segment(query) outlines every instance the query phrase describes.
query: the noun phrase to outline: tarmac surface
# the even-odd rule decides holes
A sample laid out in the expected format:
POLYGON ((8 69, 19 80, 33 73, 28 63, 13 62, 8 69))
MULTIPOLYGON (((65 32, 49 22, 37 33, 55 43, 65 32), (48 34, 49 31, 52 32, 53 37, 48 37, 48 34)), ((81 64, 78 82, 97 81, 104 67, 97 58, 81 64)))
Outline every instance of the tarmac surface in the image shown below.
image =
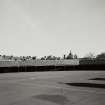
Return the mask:
POLYGON ((28 72, 14 73, 10 73, 0 74, 0 105, 105 105, 105 71, 55 71, 51 72, 28 72))

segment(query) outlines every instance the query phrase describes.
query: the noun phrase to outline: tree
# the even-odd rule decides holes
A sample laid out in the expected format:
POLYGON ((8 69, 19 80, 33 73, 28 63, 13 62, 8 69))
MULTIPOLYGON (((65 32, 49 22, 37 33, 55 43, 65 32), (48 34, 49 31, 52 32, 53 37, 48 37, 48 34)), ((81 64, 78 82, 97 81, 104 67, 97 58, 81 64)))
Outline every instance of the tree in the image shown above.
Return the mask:
POLYGON ((32 60, 36 60, 36 58, 38 57, 34 56, 33 55, 32 60))
POLYGON ((102 53, 97 55, 96 58, 97 59, 105 59, 105 52, 102 53))
POLYGON ((43 57, 39 58, 42 60, 45 60, 45 58, 43 57))
POLYGON ((50 55, 46 57, 46 60, 52 60, 52 55, 50 55))
POLYGON ((61 58, 60 57, 56 57, 56 60, 60 60, 61 58))

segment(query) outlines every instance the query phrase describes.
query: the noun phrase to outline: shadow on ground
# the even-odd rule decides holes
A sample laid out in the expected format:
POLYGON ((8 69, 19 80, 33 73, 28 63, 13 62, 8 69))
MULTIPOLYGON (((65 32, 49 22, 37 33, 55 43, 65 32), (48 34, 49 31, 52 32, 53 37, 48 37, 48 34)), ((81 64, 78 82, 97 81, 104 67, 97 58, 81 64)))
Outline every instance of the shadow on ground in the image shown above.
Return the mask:
POLYGON ((64 83, 67 85, 74 86, 83 87, 96 88, 101 88, 105 89, 105 84, 101 84, 93 83, 64 83))
POLYGON ((94 80, 105 81, 105 78, 93 78, 91 79, 88 80, 94 80))
POLYGON ((67 103, 68 102, 70 101, 64 96, 60 95, 48 95, 42 94, 40 95, 35 96, 33 97, 41 100, 48 101, 58 104, 63 105, 67 103))

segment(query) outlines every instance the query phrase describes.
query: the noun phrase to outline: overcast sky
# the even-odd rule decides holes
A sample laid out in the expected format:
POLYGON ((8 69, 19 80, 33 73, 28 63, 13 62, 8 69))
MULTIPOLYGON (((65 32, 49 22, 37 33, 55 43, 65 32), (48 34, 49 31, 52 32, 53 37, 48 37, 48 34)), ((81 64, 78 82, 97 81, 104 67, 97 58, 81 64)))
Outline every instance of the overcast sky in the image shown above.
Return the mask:
POLYGON ((11 55, 15 55, 19 56, 22 55, 41 56, 48 55, 63 56, 63 54, 67 54, 70 50, 75 53, 81 57, 85 55, 90 52, 97 54, 101 52, 105 52, 105 0, 0 0, 0 53, 2 54, 11 55))

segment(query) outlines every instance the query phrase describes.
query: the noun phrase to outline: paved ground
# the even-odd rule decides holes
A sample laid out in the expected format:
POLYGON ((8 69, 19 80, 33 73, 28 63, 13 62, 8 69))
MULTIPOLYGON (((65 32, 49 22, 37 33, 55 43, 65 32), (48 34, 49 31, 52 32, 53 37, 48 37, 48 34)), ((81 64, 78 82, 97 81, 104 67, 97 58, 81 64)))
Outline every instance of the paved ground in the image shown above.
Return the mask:
POLYGON ((58 72, 40 72, 22 73, 12 73, 0 74, 0 105, 105 105, 105 90, 104 86, 105 82, 105 72, 103 71, 60 71, 58 72), (72 83, 88 83, 88 85, 84 86, 84 85, 77 86, 69 84, 72 83), (89 80, 96 78, 103 78, 103 80, 89 80), (91 86, 90 84, 93 84, 91 88, 91 86), (69 85, 65 84, 68 83, 69 85), (96 84, 98 85, 93 85, 96 84))

